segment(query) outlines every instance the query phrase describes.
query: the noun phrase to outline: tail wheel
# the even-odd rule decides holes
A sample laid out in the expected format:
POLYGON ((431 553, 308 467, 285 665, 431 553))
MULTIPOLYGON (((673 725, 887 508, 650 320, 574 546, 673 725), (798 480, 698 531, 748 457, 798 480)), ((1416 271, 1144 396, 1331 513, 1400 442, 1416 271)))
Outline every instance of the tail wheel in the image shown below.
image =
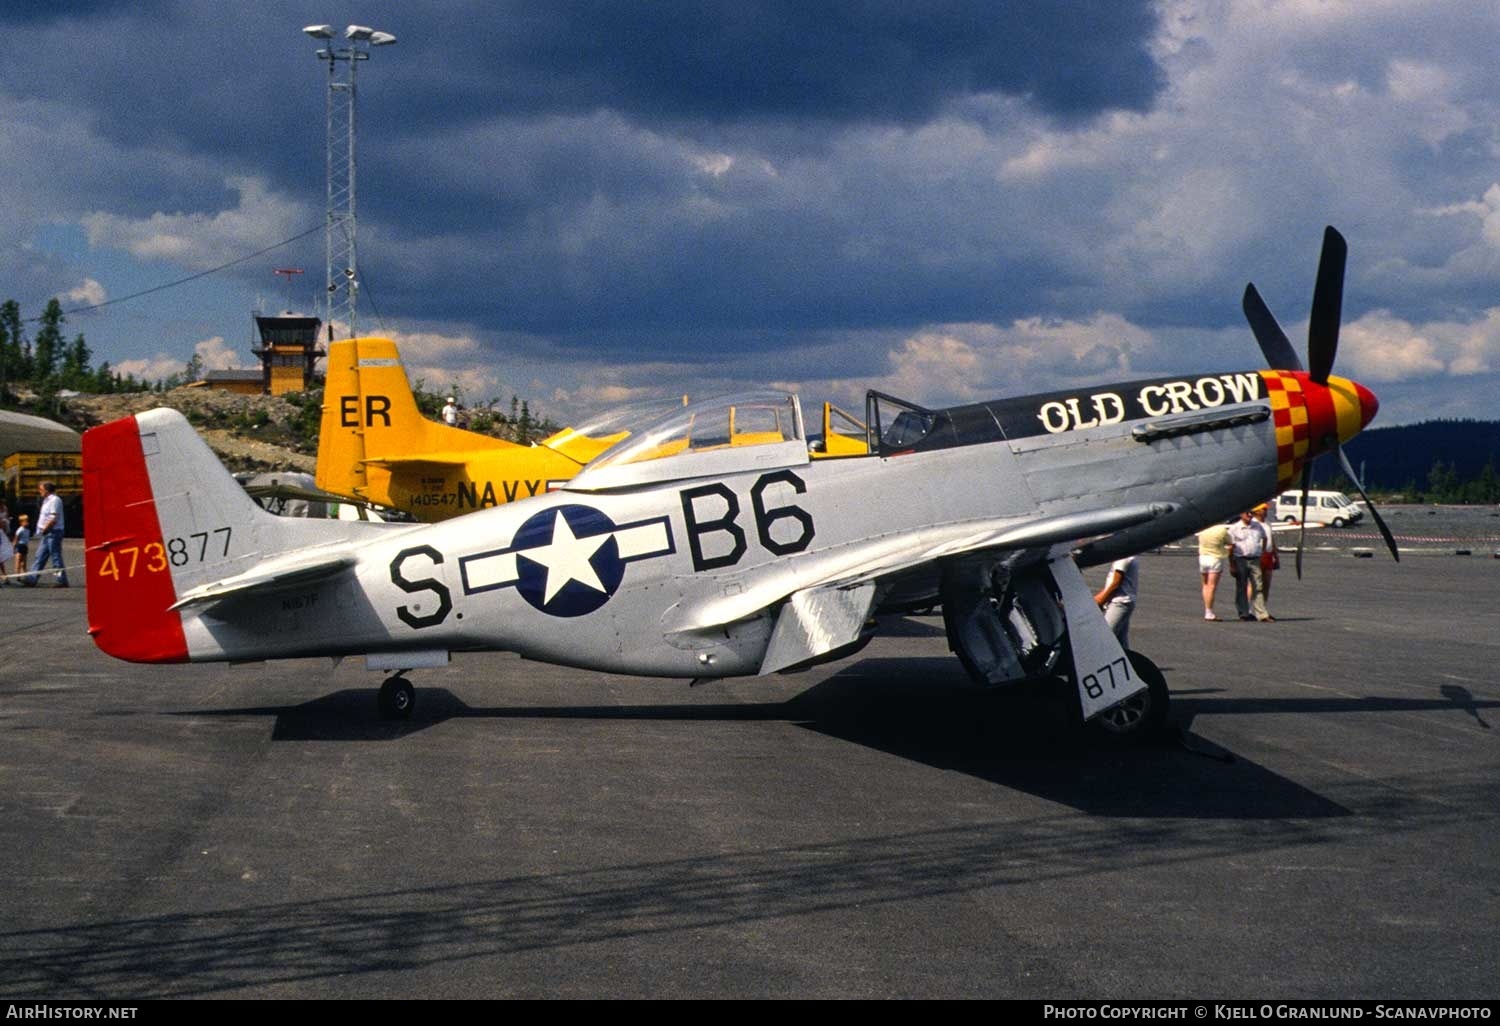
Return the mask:
POLYGON ((403 677, 393 676, 384 681, 378 693, 378 705, 382 717, 389 720, 404 720, 410 718, 415 702, 415 691, 413 685, 403 677))
POLYGON ((1088 722, 1089 729, 1098 738, 1113 743, 1135 743, 1149 738, 1165 727, 1170 697, 1164 676, 1152 660, 1137 652, 1131 651, 1127 653, 1134 673, 1147 685, 1146 689, 1104 711, 1088 722))

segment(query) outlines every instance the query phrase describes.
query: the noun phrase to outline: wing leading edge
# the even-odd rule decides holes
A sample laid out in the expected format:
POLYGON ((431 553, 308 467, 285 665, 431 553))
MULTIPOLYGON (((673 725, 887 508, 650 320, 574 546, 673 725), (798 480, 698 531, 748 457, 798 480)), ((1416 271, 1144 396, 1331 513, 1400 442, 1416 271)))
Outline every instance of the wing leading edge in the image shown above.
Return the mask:
POLYGON ((1043 549, 1111 534, 1173 514, 1179 507, 1176 503, 1158 502, 1116 508, 1023 519, 1012 517, 952 524, 828 551, 808 560, 800 560, 741 593, 691 607, 687 615, 668 627, 668 634, 686 634, 715 629, 749 618, 784 601, 760 673, 771 673, 855 644, 878 598, 880 581, 955 556, 981 552, 1043 549))

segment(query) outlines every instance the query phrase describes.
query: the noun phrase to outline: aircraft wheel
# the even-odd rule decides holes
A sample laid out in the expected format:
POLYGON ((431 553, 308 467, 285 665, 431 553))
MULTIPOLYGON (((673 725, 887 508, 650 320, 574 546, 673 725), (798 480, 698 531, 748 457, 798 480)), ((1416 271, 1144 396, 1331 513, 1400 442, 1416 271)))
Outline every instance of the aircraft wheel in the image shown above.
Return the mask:
POLYGON ((404 720, 410 718, 415 702, 415 691, 413 685, 403 677, 394 676, 384 681, 379 691, 378 704, 382 717, 389 720, 404 720))
POLYGON ((1136 743, 1148 739, 1160 731, 1166 724, 1170 695, 1163 675, 1150 659, 1134 650, 1126 652, 1134 672, 1146 684, 1147 688, 1101 713, 1088 723, 1089 730, 1096 738, 1114 744, 1136 743))

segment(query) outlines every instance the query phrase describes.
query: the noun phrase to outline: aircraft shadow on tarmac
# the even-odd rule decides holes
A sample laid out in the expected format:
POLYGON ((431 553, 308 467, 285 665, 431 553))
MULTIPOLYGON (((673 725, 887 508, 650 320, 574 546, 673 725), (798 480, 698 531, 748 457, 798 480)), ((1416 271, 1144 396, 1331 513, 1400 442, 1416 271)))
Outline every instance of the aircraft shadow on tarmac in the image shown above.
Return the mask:
POLYGON ((1437 699, 1224 697, 1209 689, 1174 694, 1171 729, 1153 744, 1118 750, 1080 744, 1060 703, 1040 707, 1015 689, 981 691, 972 687, 950 658, 870 659, 858 661, 794 697, 782 702, 473 707, 442 687, 422 687, 412 720, 396 722, 379 719, 369 689, 341 690, 300 705, 182 712, 194 716, 274 716, 273 741, 394 741, 448 720, 480 718, 613 721, 783 722, 940 769, 960 772, 1099 815, 1231 819, 1340 817, 1349 810, 1285 778, 1187 733, 1196 715, 1297 713, 1402 712, 1463 709, 1488 730, 1480 710, 1500 706, 1500 702, 1476 701, 1465 689, 1446 685, 1437 699))

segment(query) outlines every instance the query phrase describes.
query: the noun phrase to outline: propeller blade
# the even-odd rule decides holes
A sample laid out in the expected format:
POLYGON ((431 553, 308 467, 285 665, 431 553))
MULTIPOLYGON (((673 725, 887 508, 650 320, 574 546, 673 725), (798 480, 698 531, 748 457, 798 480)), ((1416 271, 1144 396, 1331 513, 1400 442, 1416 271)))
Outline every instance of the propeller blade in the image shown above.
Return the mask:
POLYGON ((1306 535, 1306 513, 1311 482, 1312 468, 1312 460, 1308 459, 1304 465, 1301 480, 1301 503, 1299 519, 1299 531, 1298 544, 1295 565, 1297 578, 1300 580, 1302 576, 1302 564, 1306 535))
POLYGON ((1276 370, 1302 370, 1303 366, 1289 339, 1253 284, 1247 284, 1242 301, 1242 308, 1270 368, 1276 370))
POLYGON ((1309 329, 1308 346, 1310 380, 1320 384, 1326 384, 1336 356, 1341 316, 1344 278, 1347 255, 1347 242, 1332 226, 1326 228, 1315 288, 1309 329))
POLYGON ((1395 561, 1399 563, 1399 554, 1394 538, 1373 503, 1369 499, 1361 482, 1358 478, 1350 461, 1340 444, 1337 448, 1338 457, 1344 473, 1351 481, 1369 511, 1389 549, 1395 561))

